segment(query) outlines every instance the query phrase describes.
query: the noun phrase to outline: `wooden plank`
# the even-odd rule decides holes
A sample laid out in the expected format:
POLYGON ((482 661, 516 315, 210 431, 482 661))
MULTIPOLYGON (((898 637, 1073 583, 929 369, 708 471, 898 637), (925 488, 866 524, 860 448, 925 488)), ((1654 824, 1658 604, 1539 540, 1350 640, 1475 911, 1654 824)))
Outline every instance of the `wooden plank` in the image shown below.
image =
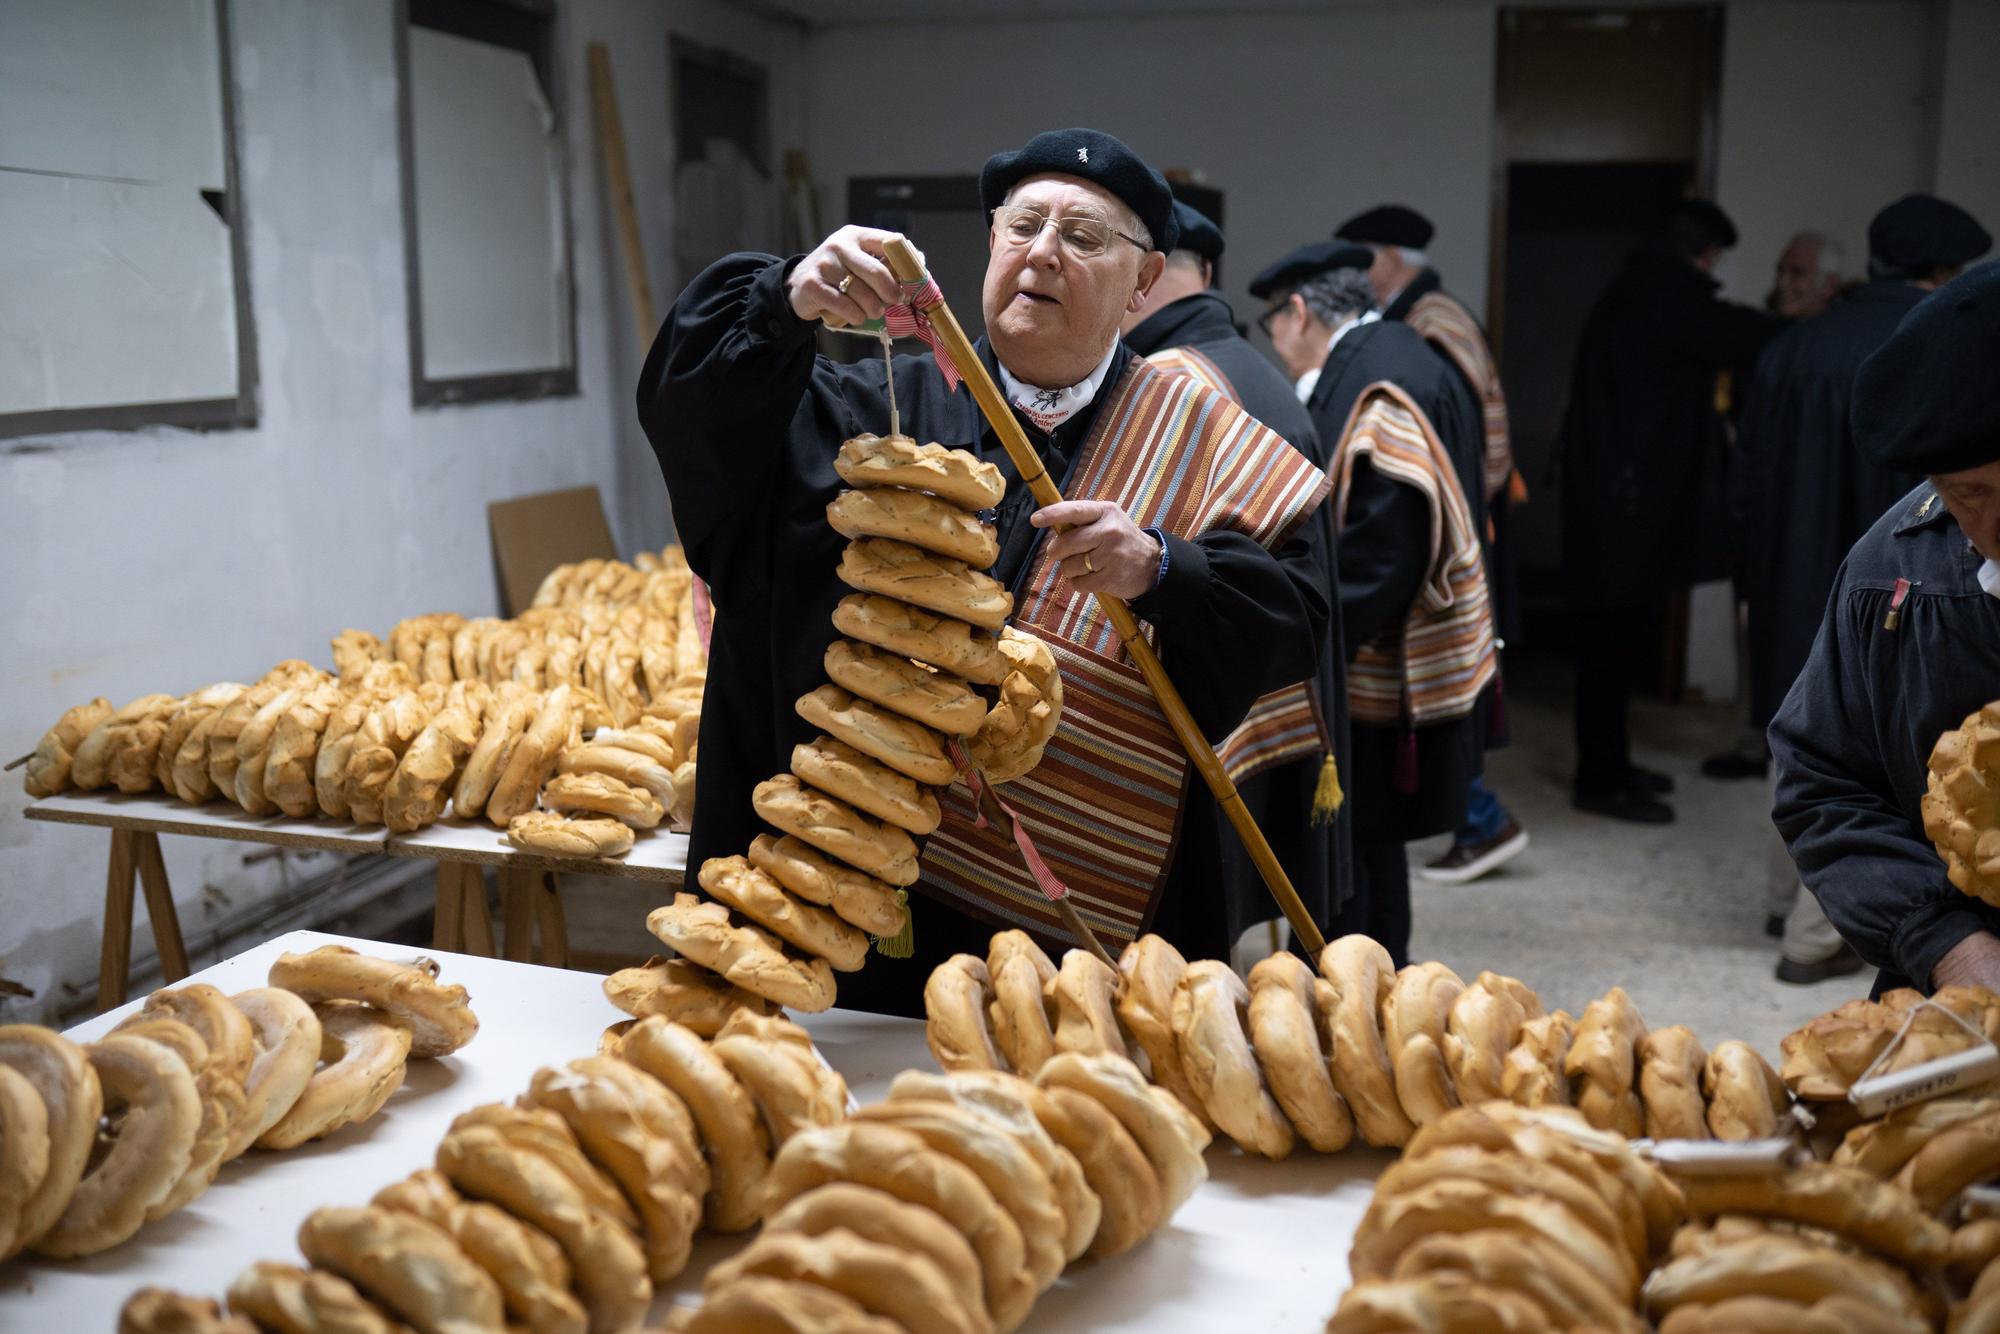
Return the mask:
POLYGON ((663 830, 638 831, 634 848, 619 858, 598 859, 555 858, 522 852, 508 845, 502 832, 482 822, 444 820, 412 833, 392 835, 383 850, 389 854, 500 867, 516 867, 531 871, 575 871, 678 887, 685 882, 687 835, 663 830))
POLYGON ((150 921, 164 981, 169 984, 183 980, 191 970, 157 834, 151 831, 132 834, 136 847, 138 876, 143 887, 150 921))
POLYGON ((463 952, 489 958, 497 956, 494 933, 483 868, 463 864, 458 870, 461 878, 462 930, 463 952))
POLYGON ((462 867, 459 863, 439 862, 436 873, 436 901, 434 911, 433 948, 444 950, 458 951, 461 947, 464 919, 463 892, 461 879, 462 867))
POLYGON ((115 829, 111 832, 100 965, 98 1000, 100 1013, 125 1002, 128 986, 136 870, 133 832, 122 829, 115 829))
POLYGON ((503 867, 497 872, 503 907, 505 959, 517 962, 530 962, 534 957, 535 916, 534 887, 527 873, 515 868, 503 867))
POLYGON ((538 962, 555 967, 569 967, 569 953, 565 918, 554 873, 536 873, 536 910, 541 936, 538 962))
POLYGON ((640 346, 647 346, 658 331, 659 321, 651 291, 608 48, 602 42, 592 42, 588 49, 589 71, 607 187, 613 207, 640 346))
POLYGON ((45 822, 212 838, 347 853, 381 852, 389 837, 386 829, 323 821, 316 822, 278 817, 259 819, 223 803, 194 807, 159 794, 72 793, 46 798, 25 808, 25 818, 45 822))

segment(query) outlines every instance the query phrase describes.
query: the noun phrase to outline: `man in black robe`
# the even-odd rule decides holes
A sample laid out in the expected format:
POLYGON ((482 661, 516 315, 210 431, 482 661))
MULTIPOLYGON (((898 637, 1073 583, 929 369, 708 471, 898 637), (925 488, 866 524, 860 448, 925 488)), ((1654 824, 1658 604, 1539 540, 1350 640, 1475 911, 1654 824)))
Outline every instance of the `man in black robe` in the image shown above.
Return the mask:
MULTIPOLYGON (((1138 355, 1150 357, 1176 349, 1196 351, 1226 380, 1230 395, 1324 471, 1327 449, 1288 380, 1240 334, 1229 302, 1211 286, 1214 268, 1226 248, 1224 233, 1207 215, 1178 199, 1174 205, 1181 237, 1145 305, 1123 322, 1123 341, 1138 355)), ((1347 762, 1343 649, 1337 620, 1331 620, 1308 701, 1319 717, 1320 733, 1303 757, 1251 769, 1234 784, 1302 898, 1337 910, 1348 894, 1347 821, 1314 814, 1325 760, 1332 759, 1337 774, 1347 762)), ((1223 869, 1224 930, 1233 941, 1253 924, 1273 918, 1273 901, 1247 851, 1203 784, 1192 783, 1187 795, 1182 836, 1184 849, 1202 848, 1201 860, 1218 859, 1223 869)), ((1326 526, 1321 539, 1330 558, 1333 552, 1331 508, 1323 505, 1310 521, 1326 526)))
MULTIPOLYGON (((1483 438, 1477 405, 1463 381, 1407 326, 1380 319, 1366 273, 1373 256, 1366 247, 1332 241, 1299 248, 1257 276, 1249 290, 1271 304, 1259 321, 1287 372, 1294 376, 1321 437, 1337 452, 1356 403, 1368 386, 1384 380, 1407 392, 1444 445, 1475 524, 1482 523, 1483 438)), ((1352 809, 1356 892, 1341 913, 1336 930, 1365 932, 1387 948, 1400 967, 1406 961, 1411 921, 1407 841, 1456 829, 1464 819, 1470 780, 1481 772, 1486 711, 1480 708, 1461 720, 1415 730, 1351 721, 1347 790, 1352 809)), ((1432 562, 1432 512, 1422 492, 1383 475, 1366 458, 1356 464, 1345 515, 1337 517, 1336 590, 1342 641, 1351 663, 1360 646, 1404 621, 1432 562)))
POLYGON ((1923 822, 1929 758, 1940 736, 2000 695, 2000 398, 1989 390, 1992 368, 2000 363, 2000 266, 1988 263, 1954 280, 1920 302, 1858 372, 1851 423, 1857 446, 1877 468, 1923 475, 1928 479, 1886 513, 1853 548, 1840 569, 1810 656, 1773 722, 1770 737, 1778 781, 1774 819, 1806 884, 1844 939, 1878 970, 1875 993, 1905 985, 1928 991, 1953 984, 2000 988, 2000 911, 1954 886, 1923 822))
POLYGON ((1689 199, 1676 207, 1658 235, 1636 248, 1590 312, 1580 337, 1561 440, 1563 562, 1580 650, 1575 698, 1576 767, 1572 802, 1578 809, 1648 824, 1672 822, 1671 776, 1635 766, 1630 757, 1629 706, 1641 655, 1654 636, 1670 593, 1689 584, 1704 486, 1719 485, 1724 451, 1723 423, 1716 406, 1716 373, 1730 370, 1740 383, 1779 324, 1765 313, 1720 301, 1712 268, 1737 235, 1725 213, 1710 202, 1689 199))
MULTIPOLYGON (((821 317, 861 325, 906 298, 881 257, 891 233, 845 226, 802 258, 738 253, 712 264, 682 292, 650 352, 637 393, 640 417, 656 450, 689 566, 710 584, 716 606, 688 865, 742 851, 760 830, 749 795, 815 732, 794 714, 794 700, 822 683, 832 610, 848 590, 835 575, 845 540, 826 522, 825 507, 843 487, 832 464, 844 439, 888 430, 890 402, 879 360, 842 366, 813 352, 821 317)), ((906 434, 972 450, 1010 483, 993 518, 1001 553, 990 573, 1016 593, 1038 550, 1059 567, 1064 591, 1121 595, 1154 631, 1161 656, 1198 726, 1212 741, 1228 733, 1260 695, 1309 674, 1330 607, 1320 529, 1304 523, 1274 550, 1227 528, 1190 537, 1141 530, 1113 504, 1081 499, 1040 510, 968 392, 953 392, 928 354, 895 359, 895 397, 906 434)), ((1050 475, 1068 495, 1073 466, 1092 440, 1104 394, 1126 377, 1133 354, 1116 336, 1120 319, 1143 303, 1177 238, 1166 181, 1115 138, 1088 129, 1044 133, 1018 152, 996 155, 981 174, 982 199, 994 217, 982 300, 987 332, 978 349, 1050 475)), ((842 1006, 920 1015, 922 987, 933 966, 958 950, 984 956, 994 923, 938 896, 928 862, 913 901, 914 957, 875 958, 839 983, 842 1006)), ((1188 954, 1222 955, 1230 942, 1178 932, 1179 914, 1202 915, 1187 899, 1216 898, 1217 867, 1174 858, 1153 921, 1188 954)))
MULTIPOLYGON (((1809 656, 1839 564, 1851 547, 1918 480, 1905 471, 1882 467, 1857 447, 1849 425, 1855 383, 1862 364, 1921 300, 1990 248, 1991 238, 1967 212, 1931 196, 1911 195, 1881 210, 1870 224, 1870 280, 1821 316, 1791 327, 1765 349, 1748 390, 1734 473, 1739 511, 1753 518, 1746 525, 1745 582, 1750 611, 1751 723, 1763 732, 1809 656)), ((1782 981, 1804 984, 1860 970, 1862 959, 1842 942, 1786 863, 1772 887, 1771 910, 1788 914, 1777 976, 1782 981)))

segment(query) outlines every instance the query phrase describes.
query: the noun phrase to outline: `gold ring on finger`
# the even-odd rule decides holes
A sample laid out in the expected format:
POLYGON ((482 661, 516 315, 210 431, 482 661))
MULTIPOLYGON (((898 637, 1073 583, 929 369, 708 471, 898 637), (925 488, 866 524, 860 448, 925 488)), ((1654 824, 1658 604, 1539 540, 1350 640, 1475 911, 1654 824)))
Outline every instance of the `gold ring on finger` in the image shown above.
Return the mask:
POLYGON ((838 284, 837 290, 840 295, 846 296, 854 280, 854 275, 850 272, 845 275, 838 284))
POLYGON ((1094 574, 1098 571, 1091 559, 1090 553, 1086 552, 1083 557, 1083 561, 1087 572, 1094 574))

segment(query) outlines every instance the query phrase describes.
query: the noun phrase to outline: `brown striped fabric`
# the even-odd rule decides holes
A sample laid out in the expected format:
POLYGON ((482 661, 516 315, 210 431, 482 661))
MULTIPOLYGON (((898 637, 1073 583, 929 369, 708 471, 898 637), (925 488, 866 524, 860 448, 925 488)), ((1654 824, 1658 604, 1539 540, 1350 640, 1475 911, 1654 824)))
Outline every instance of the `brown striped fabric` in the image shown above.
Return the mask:
POLYGON ((1471 385, 1477 387, 1481 402, 1485 444, 1484 473, 1487 500, 1495 496, 1505 485, 1513 467, 1506 402, 1496 362, 1476 321, 1462 305, 1442 291, 1432 291, 1419 298, 1411 307, 1404 321, 1427 341, 1440 345, 1471 385))

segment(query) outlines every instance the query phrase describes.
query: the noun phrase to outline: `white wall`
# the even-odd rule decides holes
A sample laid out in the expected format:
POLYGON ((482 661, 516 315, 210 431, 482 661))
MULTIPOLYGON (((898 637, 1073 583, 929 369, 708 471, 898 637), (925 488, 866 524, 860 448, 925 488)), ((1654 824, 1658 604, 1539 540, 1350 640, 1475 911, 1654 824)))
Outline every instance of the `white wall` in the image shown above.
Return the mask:
MULTIPOLYGON (((582 50, 593 37, 610 41, 656 289, 671 294, 680 277, 662 268, 668 245, 667 29, 773 62, 774 90, 796 90, 799 32, 701 2, 642 6, 611 0, 564 6, 580 393, 574 397, 414 411, 410 402, 391 0, 235 0, 233 13, 240 144, 261 384, 260 425, 240 432, 89 432, 0 445, 0 547, 9 577, 0 582, 0 753, 21 754, 65 706, 101 693, 119 702, 141 693, 251 677, 288 655, 327 661, 326 639, 349 624, 382 632, 399 617, 434 608, 490 614, 498 601, 484 508, 488 500, 589 482, 603 489, 621 546, 657 545, 669 536, 663 487, 631 408, 641 353, 607 219, 582 50)), ((106 838, 100 832, 25 822, 18 772, 0 781, 0 973, 48 994, 59 980, 88 985, 95 975, 106 838)), ((275 867, 243 867, 241 844, 163 839, 183 926, 192 937, 217 911, 271 895, 275 867)), ((777 142, 797 142, 798 100, 782 92, 777 142)))
POLYGON ((2000 234, 2000 5, 1990 0, 1949 0, 1943 78, 1940 103, 1936 192, 1973 212, 1992 231, 2000 234))

